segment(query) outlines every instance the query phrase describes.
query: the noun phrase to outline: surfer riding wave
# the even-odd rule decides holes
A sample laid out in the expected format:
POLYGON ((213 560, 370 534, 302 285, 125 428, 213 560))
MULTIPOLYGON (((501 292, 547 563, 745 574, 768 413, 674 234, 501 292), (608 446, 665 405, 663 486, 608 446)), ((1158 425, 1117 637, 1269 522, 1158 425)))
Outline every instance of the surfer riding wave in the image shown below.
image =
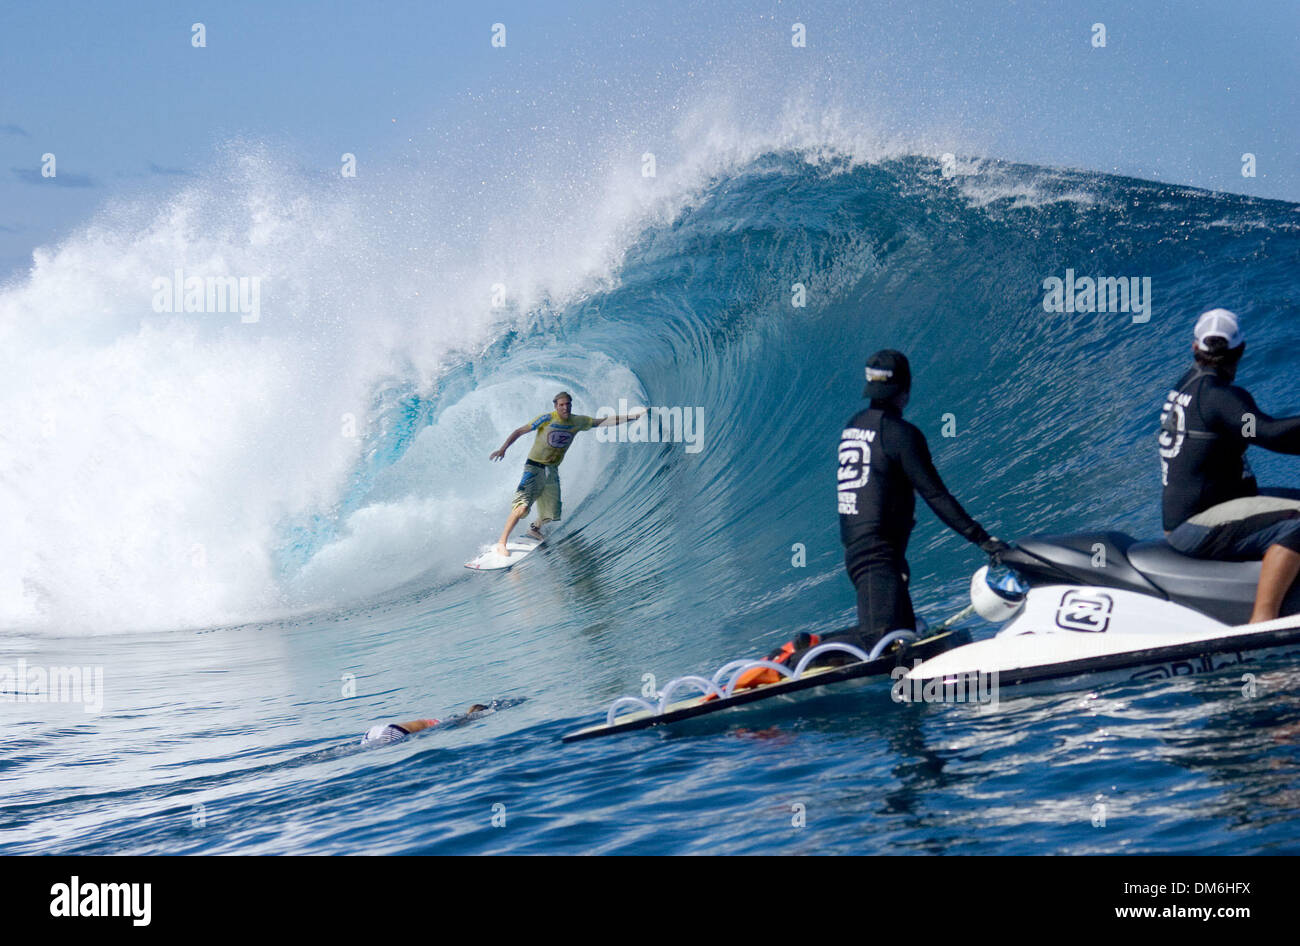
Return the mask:
POLYGON ((646 412, 642 408, 623 416, 613 415, 599 419, 588 416, 571 414, 572 396, 566 391, 560 391, 553 400, 554 410, 540 415, 512 432, 501 447, 489 455, 491 460, 500 461, 514 441, 533 430, 537 432, 526 460, 522 476, 513 498, 512 509, 494 551, 502 557, 508 556, 507 543, 513 529, 536 502, 539 516, 530 526, 528 535, 539 541, 544 537, 540 528, 548 522, 560 520, 562 512, 561 490, 558 468, 577 433, 601 426, 615 426, 638 419, 646 412))

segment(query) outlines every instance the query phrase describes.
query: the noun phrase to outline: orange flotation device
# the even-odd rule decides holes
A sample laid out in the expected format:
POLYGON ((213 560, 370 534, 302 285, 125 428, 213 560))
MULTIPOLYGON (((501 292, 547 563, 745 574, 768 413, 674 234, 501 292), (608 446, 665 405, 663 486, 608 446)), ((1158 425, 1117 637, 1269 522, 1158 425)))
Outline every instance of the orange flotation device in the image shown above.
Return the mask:
MULTIPOLYGON (((818 644, 822 641, 819 635, 802 633, 795 639, 787 642, 767 655, 766 659, 784 666, 796 652, 818 644)), ((754 667, 741 674, 733 688, 733 692, 758 686, 779 682, 783 677, 779 672, 769 667, 754 667)), ((705 700, 705 703, 718 697, 711 693, 705 700)))

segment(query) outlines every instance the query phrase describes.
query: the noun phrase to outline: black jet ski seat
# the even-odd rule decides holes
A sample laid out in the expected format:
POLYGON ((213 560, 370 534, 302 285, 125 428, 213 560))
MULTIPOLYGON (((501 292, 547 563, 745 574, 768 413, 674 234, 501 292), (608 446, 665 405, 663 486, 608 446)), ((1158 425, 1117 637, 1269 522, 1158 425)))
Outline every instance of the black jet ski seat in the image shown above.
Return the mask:
POLYGON ((1127 550, 1127 557, 1132 566, 1174 601, 1231 624, 1247 621, 1254 600, 1261 569, 1260 561, 1244 561, 1238 562, 1196 558, 1180 553, 1163 540, 1134 542, 1127 550))

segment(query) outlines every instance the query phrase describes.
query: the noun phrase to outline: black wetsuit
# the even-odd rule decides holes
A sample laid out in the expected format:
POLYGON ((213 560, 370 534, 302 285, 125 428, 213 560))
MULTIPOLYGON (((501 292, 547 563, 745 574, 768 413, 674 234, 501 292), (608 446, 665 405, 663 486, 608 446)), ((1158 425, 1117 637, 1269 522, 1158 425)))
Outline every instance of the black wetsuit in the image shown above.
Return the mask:
POLYGON ((926 440, 918 428, 903 419, 899 408, 872 401, 872 406, 854 415, 842 432, 839 449, 838 491, 841 534, 848 574, 857 589, 859 633, 869 643, 892 629, 913 629, 916 623, 907 586, 909 570, 904 555, 914 524, 915 496, 917 492, 944 523, 973 543, 982 544, 991 538, 947 490, 933 464, 926 440))
POLYGON ((1300 417, 1274 419, 1260 410, 1248 392, 1200 365, 1187 372, 1167 397, 1161 414, 1159 440, 1162 476, 1162 521, 1172 547, 1194 557, 1233 560, 1259 559, 1271 545, 1279 544, 1300 552, 1300 505, 1263 502, 1235 504, 1205 516, 1199 515, 1223 503, 1259 496, 1260 489, 1244 455, 1248 446, 1254 444, 1279 453, 1300 454, 1300 417))
POLYGON ((1176 389, 1169 392, 1161 415, 1160 448, 1163 487, 1162 506, 1163 527, 1168 532, 1204 510, 1227 501, 1258 495, 1258 484, 1243 455, 1251 444, 1280 453, 1300 455, 1300 417, 1274 419, 1259 409, 1249 392, 1223 379, 1210 370, 1197 366, 1181 378, 1176 389))

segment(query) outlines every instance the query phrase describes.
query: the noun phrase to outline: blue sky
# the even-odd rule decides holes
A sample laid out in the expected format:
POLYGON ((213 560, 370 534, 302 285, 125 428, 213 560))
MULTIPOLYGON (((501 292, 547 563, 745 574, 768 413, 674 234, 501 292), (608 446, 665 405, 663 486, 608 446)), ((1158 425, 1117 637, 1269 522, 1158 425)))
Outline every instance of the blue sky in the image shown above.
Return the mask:
POLYGON ((734 99, 741 119, 760 127, 792 100, 810 111, 835 107, 885 133, 952 142, 958 150, 1025 162, 1079 167, 1293 201, 1300 200, 1300 70, 1296 70, 1300 7, 1294 0, 1233 3, 1077 2, 919 2, 699 3, 217 2, 195 5, 148 0, 130 3, 54 2, 0 8, 0 278, 25 269, 34 247, 59 240, 113 199, 164 194, 209 166, 222 148, 255 141, 307 172, 337 175, 341 153, 354 152, 368 173, 480 161, 500 167, 531 146, 607 138, 613 129, 639 148, 666 134, 683 111, 718 96, 734 99), (790 46, 791 23, 807 25, 807 48, 790 46), (41 155, 56 154, 58 177, 40 177, 41 155), (506 48, 490 46, 492 23, 506 24, 506 48), (1241 177, 1243 152, 1257 155, 1257 177, 1241 177), (191 46, 191 23, 205 24, 207 48, 191 46), (1092 23, 1106 25, 1106 48, 1092 47, 1092 23))

